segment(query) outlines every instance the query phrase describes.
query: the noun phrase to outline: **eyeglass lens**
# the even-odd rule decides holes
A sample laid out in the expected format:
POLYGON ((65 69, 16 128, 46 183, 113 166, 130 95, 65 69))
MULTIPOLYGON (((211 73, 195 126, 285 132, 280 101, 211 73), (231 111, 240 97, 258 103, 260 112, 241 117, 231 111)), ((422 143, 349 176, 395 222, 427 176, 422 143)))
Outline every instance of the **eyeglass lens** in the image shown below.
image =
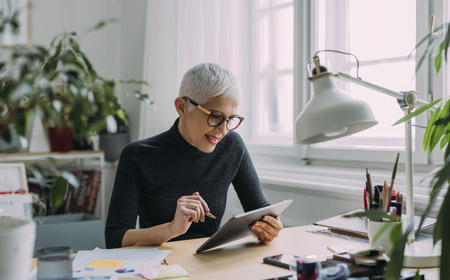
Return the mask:
MULTIPOLYGON (((208 124, 213 127, 215 127, 221 125, 224 120, 225 122, 225 116, 220 112, 213 112, 209 115, 208 120, 208 124)), ((227 124, 227 128, 231 130, 232 130, 238 127, 240 123, 240 119, 236 117, 231 117, 233 118, 228 119, 227 124)))

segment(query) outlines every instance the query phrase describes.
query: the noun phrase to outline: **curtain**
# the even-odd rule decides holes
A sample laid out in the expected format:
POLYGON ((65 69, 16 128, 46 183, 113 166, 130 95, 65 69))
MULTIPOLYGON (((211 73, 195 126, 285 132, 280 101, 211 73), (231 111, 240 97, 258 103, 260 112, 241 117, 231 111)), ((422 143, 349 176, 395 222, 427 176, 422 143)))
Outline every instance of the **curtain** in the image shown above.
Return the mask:
POLYGON ((146 38, 144 61, 144 77, 151 85, 149 94, 155 100, 155 106, 141 104, 141 110, 139 138, 144 138, 152 136, 167 130, 173 123, 177 116, 174 106, 174 100, 178 95, 179 86, 184 73, 196 64, 203 62, 212 62, 217 63, 231 70, 240 79, 246 80, 250 57, 248 53, 250 47, 249 40, 249 19, 248 15, 250 0, 150 0, 147 7, 146 38))

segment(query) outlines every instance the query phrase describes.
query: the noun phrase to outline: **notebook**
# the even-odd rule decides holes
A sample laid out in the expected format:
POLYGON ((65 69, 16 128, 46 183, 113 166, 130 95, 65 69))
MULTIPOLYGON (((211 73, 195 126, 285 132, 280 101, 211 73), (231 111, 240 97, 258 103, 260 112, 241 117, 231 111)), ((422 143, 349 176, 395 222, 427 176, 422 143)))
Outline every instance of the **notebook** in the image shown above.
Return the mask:
MULTIPOLYGON (((367 238, 367 226, 366 217, 358 217, 346 218, 342 216, 345 215, 363 211, 363 209, 359 209, 353 211, 312 223, 315 225, 327 227, 331 230, 339 231, 353 235, 361 236, 367 238)), ((432 226, 436 223, 436 218, 426 218, 422 227, 422 230, 432 226)), ((421 217, 416 215, 414 218, 414 223, 415 231, 417 232, 419 225, 421 217)), ((406 215, 402 215, 402 221, 406 221, 406 215)), ((403 223, 405 227, 407 223, 403 223)))
POLYGON ((244 213, 236 215, 228 220, 224 225, 196 250, 197 253, 200 253, 204 251, 224 244, 232 241, 254 234, 249 230, 249 225, 255 221, 261 219, 264 215, 276 216, 282 213, 292 202, 292 200, 287 200, 278 203, 244 213))

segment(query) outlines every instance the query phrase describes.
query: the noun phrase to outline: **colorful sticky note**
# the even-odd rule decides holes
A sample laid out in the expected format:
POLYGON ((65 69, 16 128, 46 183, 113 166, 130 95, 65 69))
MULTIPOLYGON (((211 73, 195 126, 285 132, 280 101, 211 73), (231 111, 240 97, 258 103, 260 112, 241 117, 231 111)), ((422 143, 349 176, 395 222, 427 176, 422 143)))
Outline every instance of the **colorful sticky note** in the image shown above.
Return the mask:
POLYGON ((93 268, 114 268, 119 266, 125 262, 125 260, 95 260, 95 261, 91 263, 88 267, 93 268))

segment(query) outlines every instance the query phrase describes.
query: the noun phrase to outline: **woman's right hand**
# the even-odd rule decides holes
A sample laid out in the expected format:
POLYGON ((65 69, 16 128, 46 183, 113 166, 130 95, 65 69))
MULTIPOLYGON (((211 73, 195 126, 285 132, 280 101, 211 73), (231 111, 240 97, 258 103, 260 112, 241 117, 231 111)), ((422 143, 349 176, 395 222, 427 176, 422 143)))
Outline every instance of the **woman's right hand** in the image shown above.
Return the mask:
POLYGON ((201 197, 197 191, 193 195, 189 196, 184 196, 180 197, 177 201, 177 206, 174 218, 171 223, 172 228, 175 234, 180 235, 186 233, 189 228, 193 222, 205 222, 205 213, 210 211, 206 202, 201 197))

